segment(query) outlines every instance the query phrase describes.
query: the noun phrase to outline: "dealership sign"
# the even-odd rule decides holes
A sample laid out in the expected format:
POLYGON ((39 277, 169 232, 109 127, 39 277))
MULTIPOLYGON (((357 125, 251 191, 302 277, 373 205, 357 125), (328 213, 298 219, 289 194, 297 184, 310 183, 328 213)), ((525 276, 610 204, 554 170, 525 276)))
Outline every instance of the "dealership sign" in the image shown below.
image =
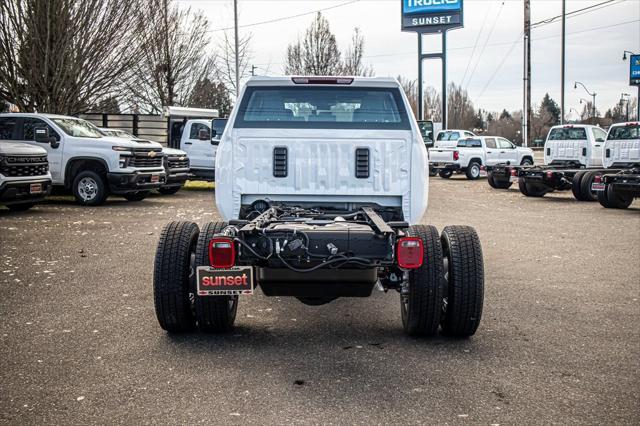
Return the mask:
POLYGON ((402 6, 402 30, 426 33, 439 32, 464 26, 463 25, 463 0, 401 0, 402 6))
POLYGON ((640 86, 640 55, 630 55, 630 85, 640 86))

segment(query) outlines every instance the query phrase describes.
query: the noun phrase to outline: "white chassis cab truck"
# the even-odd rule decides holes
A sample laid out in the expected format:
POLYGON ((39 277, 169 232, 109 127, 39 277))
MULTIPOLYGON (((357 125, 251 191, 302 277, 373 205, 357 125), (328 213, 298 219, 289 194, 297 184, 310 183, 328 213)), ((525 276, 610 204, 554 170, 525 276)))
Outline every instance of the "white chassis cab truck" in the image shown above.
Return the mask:
POLYGON ((151 190, 160 188, 165 182, 166 177, 163 162, 162 146, 158 143, 146 141, 132 141, 117 137, 106 137, 93 124, 75 117, 35 113, 0 113, 0 126, 12 126, 14 130, 10 139, 15 142, 43 147, 47 152, 53 185, 70 189, 79 204, 93 206, 102 204, 110 194, 121 195, 129 201, 139 201, 145 198, 151 190))
POLYGON ((12 211, 25 211, 32 207, 38 202, 43 200, 51 191, 51 175, 49 171, 46 150, 41 147, 32 146, 1 140, 11 128, 0 126, 0 205, 4 205, 12 211))
POLYGON ((554 191, 571 190, 575 198, 580 201, 597 201, 597 193, 592 188, 595 177, 606 172, 616 172, 620 169, 609 169, 603 163, 603 147, 608 133, 596 125, 566 124, 552 127, 549 132, 544 147, 544 166, 523 166, 511 165, 504 163, 487 167, 488 181, 492 187, 500 189, 508 189, 516 181, 522 194, 529 197, 542 197, 546 194, 554 191))
POLYGON ((318 77, 252 77, 243 88, 220 142, 216 162, 217 177, 216 204, 223 221, 208 223, 201 229, 191 221, 170 222, 162 231, 156 254, 153 286, 156 314, 161 327, 171 333, 198 329, 208 332, 223 332, 232 329, 240 297, 248 297, 259 287, 265 296, 291 296, 308 305, 322 305, 340 297, 369 297, 374 287, 398 294, 403 328, 409 335, 433 335, 440 330, 446 335, 465 337, 475 333, 482 314, 484 279, 482 249, 476 232, 468 226, 447 226, 441 235, 434 226, 421 225, 427 207, 428 165, 426 148, 399 82, 390 78, 318 77))
POLYGON ((437 149, 433 148, 429 150, 430 171, 433 176, 435 171, 443 178, 450 178, 454 172, 464 172, 468 179, 474 180, 480 178, 481 168, 502 163, 520 165, 532 165, 534 161, 534 154, 530 148, 518 147, 505 138, 493 136, 477 137, 458 139, 456 147, 437 149))

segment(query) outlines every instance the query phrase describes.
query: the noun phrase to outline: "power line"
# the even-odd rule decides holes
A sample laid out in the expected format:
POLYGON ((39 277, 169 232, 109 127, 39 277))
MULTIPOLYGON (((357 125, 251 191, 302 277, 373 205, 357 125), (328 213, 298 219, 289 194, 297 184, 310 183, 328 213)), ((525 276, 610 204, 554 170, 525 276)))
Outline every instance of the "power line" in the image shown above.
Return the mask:
POLYGON ((524 34, 523 31, 518 37, 512 44, 509 50, 508 50, 496 69, 492 74, 490 78, 485 85, 477 99, 480 99, 483 95, 488 87, 491 83, 506 61, 511 54, 516 45, 519 43, 524 34))
POLYGON ((491 4, 487 9, 486 13, 484 18, 479 32, 474 44, 472 53, 467 63, 460 85, 462 86, 466 77, 471 64, 475 55, 476 49, 479 41, 481 37, 488 17, 492 7, 491 8, 491 4))
POLYGON ((469 86, 481 60, 488 43, 492 35, 501 13, 504 7, 504 2, 503 0, 497 14, 490 31, 485 41, 478 58, 476 63, 469 77, 465 86, 465 91, 469 86))
MULTIPOLYGON (((269 20, 251 23, 249 24, 239 25, 238 28, 244 28, 273 23, 296 18, 309 15, 315 14, 320 12, 337 8, 349 5, 361 1, 359 0, 353 0, 329 7, 327 7, 308 12, 276 18, 269 20)), ((231 30, 235 27, 227 27, 225 28, 221 28, 209 30, 206 32, 217 32, 231 30)))
MULTIPOLYGON (((573 11, 565 14, 566 18, 577 16, 588 13, 598 10, 607 6, 614 6, 611 3, 621 2, 625 0, 606 0, 606 1, 579 9, 573 11)), ((562 15, 558 15, 553 17, 542 20, 532 24, 531 27, 546 25, 554 22, 562 17, 562 15)))

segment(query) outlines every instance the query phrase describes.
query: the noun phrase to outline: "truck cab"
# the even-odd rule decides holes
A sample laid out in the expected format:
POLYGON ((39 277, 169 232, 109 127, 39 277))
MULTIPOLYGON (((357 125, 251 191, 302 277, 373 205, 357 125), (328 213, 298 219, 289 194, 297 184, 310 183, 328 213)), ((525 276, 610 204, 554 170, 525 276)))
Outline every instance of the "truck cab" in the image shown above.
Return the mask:
POLYGON ((16 143, 41 147, 47 151, 53 185, 71 190, 78 203, 84 205, 98 205, 103 203, 109 194, 120 195, 131 201, 139 201, 145 198, 151 190, 159 188, 165 181, 166 177, 163 165, 162 146, 156 142, 127 140, 117 137, 106 137, 92 124, 79 118, 67 116, 35 113, 0 113, 0 127, 7 128, 8 139, 16 143))
POLYGON ((623 123, 613 124, 609 129, 606 140, 604 144, 604 151, 603 164, 605 168, 620 167, 640 167, 640 122, 627 122, 623 123))
POLYGON ((163 228, 156 253, 154 281, 155 312, 161 327, 171 333, 199 329, 205 332, 225 332, 232 329, 240 297, 252 296, 259 285, 264 296, 293 297, 308 305, 318 306, 342 297, 369 297, 376 286, 399 296, 400 315, 405 333, 417 336, 433 335, 439 331, 450 336, 467 337, 475 333, 481 317, 484 280, 480 242, 474 229, 464 226, 446 227, 441 235, 434 226, 422 225, 428 202, 428 168, 426 147, 399 81, 390 78, 308 77, 252 77, 243 89, 221 138, 216 157, 216 205, 221 221, 206 223, 202 228, 190 221, 171 222, 163 228))
POLYGON ((577 124, 570 124, 555 126, 550 129, 544 147, 544 161, 545 165, 555 165, 572 164, 578 167, 603 167, 603 146, 608 134, 598 126, 577 124))
POLYGON ((42 147, 28 145, 2 140, 9 135, 6 131, 10 129, 0 123, 0 205, 4 205, 11 210, 18 211, 27 210, 45 198, 51 191, 51 176, 49 169, 46 150, 42 147))
POLYGON ((472 132, 467 130, 453 129, 446 130, 440 130, 437 134, 434 143, 433 148, 449 148, 457 146, 457 141, 462 138, 468 138, 477 136, 472 132))

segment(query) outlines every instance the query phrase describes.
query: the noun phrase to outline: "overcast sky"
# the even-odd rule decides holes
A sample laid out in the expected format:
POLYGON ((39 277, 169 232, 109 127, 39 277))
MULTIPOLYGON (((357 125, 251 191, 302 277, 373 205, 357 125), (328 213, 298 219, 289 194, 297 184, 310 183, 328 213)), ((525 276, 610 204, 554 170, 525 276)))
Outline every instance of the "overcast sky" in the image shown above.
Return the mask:
MULTIPOLYGON (((400 31, 400 0, 239 0, 240 25, 251 25, 239 29, 242 34, 252 33, 252 64, 259 66, 258 73, 266 75, 278 75, 283 73, 283 61, 288 44, 300 37, 313 19, 313 13, 262 25, 250 24, 327 9, 322 12, 328 19, 341 49, 348 47, 354 27, 359 27, 365 38, 365 62, 373 66, 376 76, 398 76, 417 77, 417 35, 400 31)), ((448 80, 460 84, 466 71, 465 86, 477 107, 492 110, 522 109, 523 25, 523 0, 464 0, 465 27, 448 33, 448 80)), ((597 10, 567 18, 566 103, 567 114, 572 107, 581 111, 580 98, 590 98, 582 88, 574 89, 573 82, 578 80, 597 93, 596 105, 602 113, 620 99, 621 92, 637 96, 637 88, 628 86, 629 61, 621 61, 624 49, 640 53, 640 0, 615 0, 597 10)), ((532 30, 532 102, 537 104, 546 92, 560 102, 560 81, 561 23, 557 21, 532 30)), ((203 10, 210 21, 214 45, 223 33, 216 30, 233 26, 233 0, 179 0, 181 5, 203 10)), ((531 0, 532 23, 561 14, 561 0, 531 0)), ((425 62, 425 84, 440 88, 440 62, 434 60, 425 62)), ((598 4, 606 0, 573 1, 567 0, 567 12, 598 4)), ((440 39, 429 35, 425 40, 426 51, 438 51, 440 39)))

